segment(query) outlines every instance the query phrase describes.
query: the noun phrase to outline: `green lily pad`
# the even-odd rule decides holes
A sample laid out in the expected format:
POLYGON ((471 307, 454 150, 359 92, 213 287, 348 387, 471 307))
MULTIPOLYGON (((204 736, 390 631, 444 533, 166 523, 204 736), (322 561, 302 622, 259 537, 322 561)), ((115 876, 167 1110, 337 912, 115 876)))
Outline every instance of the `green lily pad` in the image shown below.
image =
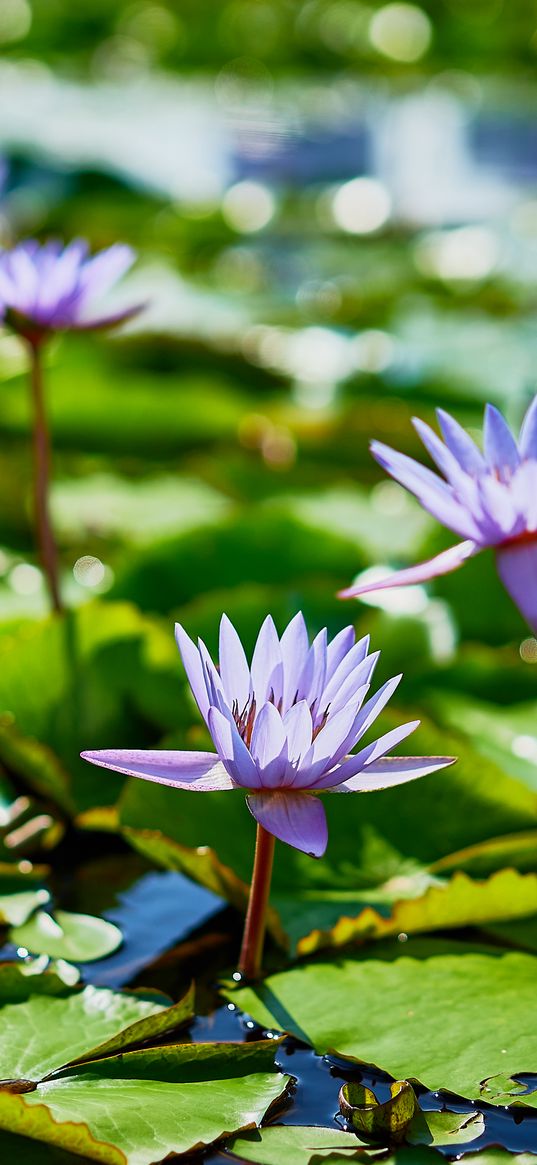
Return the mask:
POLYGON ((511 1076, 519 1072, 537 1072, 537 1036, 526 1018, 537 1005, 537 958, 529 954, 423 940, 409 940, 408 954, 402 955, 398 944, 377 947, 375 959, 360 954, 335 963, 321 961, 272 976, 256 988, 244 988, 232 993, 233 1001, 263 1025, 290 1031, 309 1042, 322 1054, 331 1049, 381 1067, 397 1079, 417 1078, 432 1090, 444 1088, 471 1099, 479 1098, 481 1081, 498 1073, 511 1076))
POLYGON ((44 868, 34 867, 30 864, 0 863, 0 924, 6 924, 16 926, 23 924, 31 915, 34 911, 48 903, 51 895, 43 884, 43 878, 46 872, 44 868))
POLYGON ((345 1160, 352 1159, 354 1151, 360 1150, 360 1159, 367 1161, 372 1160, 379 1156, 379 1150, 372 1148, 353 1134, 336 1129, 312 1126, 268 1126, 238 1137, 230 1142, 227 1147, 238 1157, 256 1165, 272 1165, 276 1162, 280 1165, 309 1165, 314 1155, 321 1161, 327 1160, 332 1152, 340 1150, 345 1153, 345 1160))
POLYGON ((81 990, 68 988, 55 974, 27 975, 15 965, 0 966, 0 1019, 4 1042, 2 1060, 2 1078, 7 1079, 38 1080, 71 1062, 114 1053, 174 1029, 192 1015, 192 992, 174 1006, 165 1006, 159 997, 144 997, 134 993, 121 993, 89 986, 81 990))
POLYGON ((88 962, 106 957, 119 947, 122 941, 122 935, 118 927, 101 918, 58 910, 52 915, 40 909, 27 921, 11 930, 9 936, 10 941, 34 954, 46 954, 52 957, 78 962, 88 962))
POLYGON ((256 1165, 307 1165, 341 1165, 347 1162, 363 1161, 368 1162, 381 1161, 386 1165, 441 1165, 442 1156, 433 1150, 421 1147, 400 1146, 393 1154, 387 1156, 385 1150, 374 1147, 360 1139, 357 1135, 339 1130, 312 1126, 269 1126, 241 1136, 229 1143, 228 1149, 242 1159, 256 1165))
MULTIPOLYGON (((373 904, 366 906, 355 918, 344 914, 330 930, 315 930, 300 939, 297 946, 298 954, 310 954, 324 947, 343 946, 351 942, 438 930, 475 925, 480 926, 513 918, 523 918, 537 913, 537 876, 533 874, 520 874, 514 869, 504 869, 482 881, 472 880, 463 873, 455 873, 448 883, 429 886, 423 894, 412 896, 413 880, 408 878, 408 897, 399 899, 389 906, 395 887, 386 886, 383 914, 373 904)), ((489 931, 502 935, 502 928, 489 926, 489 931)), ((404 883, 404 879, 394 879, 395 884, 404 883)), ((286 919, 284 902, 282 914, 284 923, 286 919)))
POLYGON ((258 1044, 205 1045, 201 1052, 190 1044, 164 1048, 147 1060, 144 1053, 134 1053, 108 1059, 38 1084, 32 1092, 18 1093, 0 1090, 0 1126, 110 1164, 149 1165, 172 1153, 182 1153, 203 1146, 243 1128, 259 1123, 270 1105, 281 1095, 288 1079, 273 1070, 274 1045, 267 1041, 258 1044))
POLYGON ((4 994, 19 1000, 4 1004, 0 1021, 9 1049, 1 1068, 10 1075, 0 1083, 0 1128, 111 1165, 147 1165, 170 1154, 188 1151, 259 1122, 286 1086, 287 1078, 274 1070, 275 1041, 246 1044, 170 1044, 129 1052, 133 1044, 157 1039, 192 1014, 192 992, 172 1008, 155 1007, 136 997, 88 988, 81 992, 69 991, 53 976, 40 976, 23 984, 12 968, 5 974, 4 994), (88 1047, 88 1034, 101 1040, 98 1047, 88 1047))

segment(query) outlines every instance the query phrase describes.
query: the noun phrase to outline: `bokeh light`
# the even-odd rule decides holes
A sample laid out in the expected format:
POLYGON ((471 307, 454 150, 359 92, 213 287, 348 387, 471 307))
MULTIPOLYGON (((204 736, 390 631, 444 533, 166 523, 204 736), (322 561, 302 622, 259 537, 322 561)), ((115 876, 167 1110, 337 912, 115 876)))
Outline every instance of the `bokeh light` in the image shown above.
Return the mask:
POLYGON ((423 57, 428 50, 432 37, 432 27, 430 19, 424 11, 415 5, 406 3, 391 3, 379 9, 372 17, 369 30, 371 42, 376 49, 385 56, 402 63, 413 63, 423 57))
POLYGON ((232 229, 240 233, 254 233, 261 230, 269 224, 274 215, 276 208, 276 203, 273 194, 266 186, 254 181, 241 181, 228 189, 222 201, 222 214, 225 221, 232 229))
POLYGON ((380 181, 367 177, 358 177, 344 184, 334 193, 331 204, 331 209, 334 221, 341 230, 351 234, 368 234, 379 230, 388 220, 391 210, 391 200, 388 191, 380 181))

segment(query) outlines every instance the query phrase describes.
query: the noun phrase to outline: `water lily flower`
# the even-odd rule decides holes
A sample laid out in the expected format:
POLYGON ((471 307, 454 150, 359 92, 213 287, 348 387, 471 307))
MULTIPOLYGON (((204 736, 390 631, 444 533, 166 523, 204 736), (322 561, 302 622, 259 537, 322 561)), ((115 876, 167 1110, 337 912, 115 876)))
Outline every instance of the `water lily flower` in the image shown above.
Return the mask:
POLYGON ((410 781, 452 762, 450 758, 386 757, 391 750, 417 728, 419 720, 403 724, 351 754, 374 723, 400 682, 400 675, 388 681, 366 701, 379 652, 369 654, 369 637, 356 641, 353 627, 347 627, 328 644, 326 630, 321 631, 310 646, 303 615, 296 615, 280 639, 270 615, 261 626, 250 666, 236 630, 225 615, 220 623, 219 668, 214 665, 202 640, 196 646, 179 624, 175 632, 191 689, 216 747, 216 753, 117 750, 82 753, 94 764, 177 788, 197 791, 241 789, 246 792, 248 808, 258 823, 282 841, 318 858, 327 848, 327 827, 324 807, 316 794, 324 792, 369 792, 410 781))
POLYGON ((110 327, 122 322, 140 310, 141 304, 103 313, 98 306, 100 301, 132 265, 135 255, 129 246, 116 244, 92 256, 85 240, 75 239, 65 246, 55 239, 42 243, 28 239, 0 253, 0 311, 9 327, 33 343, 39 342, 51 333, 70 330, 92 330, 110 327))
MULTIPOLYGON (((310 645, 303 615, 298 613, 279 639, 272 617, 268 616, 262 626, 249 664, 236 629, 225 615, 221 619, 218 669, 201 639, 196 646, 179 624, 175 633, 190 686, 217 752, 102 750, 81 753, 92 764, 183 790, 202 792, 241 790, 258 825, 256 852, 249 914, 254 918, 253 928, 259 940, 258 918, 266 911, 275 837, 312 857, 321 857, 327 846, 327 821, 319 793, 367 793, 411 781, 453 763, 450 757, 392 757, 386 756, 417 727, 419 720, 403 724, 364 746, 361 742, 396 689, 401 676, 388 680, 374 695, 367 697, 379 652, 369 653, 369 637, 356 641, 353 627, 347 627, 328 643, 326 630, 321 631, 310 645)), ((240 966, 257 967, 259 951, 252 964, 248 954, 251 943, 245 930, 245 954, 240 966)))
POLYGON ((34 516, 39 553, 54 611, 63 610, 58 577, 58 556, 49 510, 50 444, 43 381, 42 347, 55 333, 72 330, 83 331, 107 328, 123 322, 141 310, 142 304, 105 312, 99 306, 99 302, 134 262, 134 253, 126 245, 116 244, 90 257, 87 242, 78 238, 66 246, 54 240, 41 244, 34 240, 28 240, 0 253, 0 319, 25 342, 28 352, 33 415, 34 487, 34 516))
POLYGON ((493 548, 501 581, 533 631, 537 633, 537 400, 536 396, 526 412, 517 441, 499 410, 489 403, 485 406, 483 452, 455 419, 441 409, 436 411, 443 440, 423 421, 415 417, 412 423, 443 477, 407 456, 377 441, 372 442, 371 451, 378 463, 398 482, 416 496, 424 508, 448 528, 462 537, 462 541, 428 561, 397 572, 382 581, 354 585, 340 593, 340 598, 349 598, 388 588, 422 583, 455 570, 484 548, 493 548))

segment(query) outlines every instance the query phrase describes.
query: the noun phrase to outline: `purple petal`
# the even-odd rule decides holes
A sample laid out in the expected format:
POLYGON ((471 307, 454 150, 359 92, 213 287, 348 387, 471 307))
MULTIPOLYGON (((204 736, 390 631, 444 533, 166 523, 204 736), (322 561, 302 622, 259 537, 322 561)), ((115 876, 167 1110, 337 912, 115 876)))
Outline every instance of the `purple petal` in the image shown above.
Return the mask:
POLYGON ((436 413, 445 443, 464 470, 474 476, 479 476, 486 472, 486 465, 484 457, 471 437, 453 417, 442 409, 437 409, 436 413))
POLYGON ((198 650, 182 626, 176 622, 175 629, 175 637, 189 684, 202 716, 207 721, 209 706, 209 700, 202 661, 198 650))
POLYGON ((262 787, 275 788, 282 783, 287 767, 288 756, 286 735, 280 714, 272 703, 265 703, 257 714, 253 729, 250 747, 262 787))
POLYGON ((537 531, 537 460, 526 460, 521 463, 510 484, 511 490, 517 511, 524 516, 525 532, 530 533, 537 531))
POLYGON ((283 665, 283 707, 285 711, 291 705, 297 695, 299 678, 309 651, 309 639, 303 615, 300 611, 288 625, 281 638, 280 648, 283 665))
POLYGON ((283 684, 283 668, 281 651, 278 637, 272 617, 268 615, 264 621, 259 633, 254 650, 251 665, 251 680, 257 706, 259 707, 266 702, 272 692, 277 703, 282 694, 283 684))
POLYGON ((364 735, 378 717, 380 713, 386 705, 397 688, 402 678, 402 672, 400 674, 385 682, 381 687, 367 702, 356 717, 354 743, 364 735))
POLYGON ((110 290, 134 263, 136 256, 134 251, 127 245, 118 243, 100 252, 91 258, 85 263, 80 279, 80 289, 87 296, 93 298, 104 294, 110 290))
POLYGON ((211 753, 156 750, 100 750, 81 752, 82 758, 97 766, 165 785, 176 787, 185 790, 201 792, 232 789, 236 787, 216 754, 211 753))
POLYGON ((474 536, 477 532, 475 521, 468 509, 457 500, 451 487, 444 480, 427 468, 404 454, 398 452, 374 440, 371 445, 372 454, 380 465, 397 481, 415 495, 425 509, 444 525, 464 537, 474 536))
POLYGON ((487 516, 482 528, 482 545, 492 545, 508 537, 513 537, 525 530, 525 521, 523 515, 517 514, 514 494, 511 488, 491 474, 478 482, 478 490, 483 503, 483 508, 487 516))
POLYGON ((469 558, 478 553, 480 548, 473 540, 467 540, 454 546, 421 564, 395 572, 387 578, 378 582, 354 585, 340 592, 337 597, 344 599, 356 597, 368 593, 400 586, 422 584, 434 578, 451 572, 459 568, 469 558))
POLYGON ((334 766, 340 758, 338 754, 344 755, 347 750, 344 746, 357 717, 356 705, 353 701, 340 711, 329 717, 325 725, 318 734, 313 745, 313 765, 317 766, 321 761, 325 768, 330 760, 334 766))
POLYGON ((226 770, 237 784, 245 788, 261 788, 261 782, 254 762, 235 725, 232 720, 227 718, 219 709, 211 706, 208 716, 209 728, 220 758, 225 766, 226 770))
POLYGON ((223 711, 228 707, 221 679, 217 669, 213 662, 206 646, 202 639, 198 637, 198 649, 202 665, 209 702, 219 708, 223 711))
POLYGON ((313 724, 309 707, 306 701, 300 701, 289 709, 283 719, 283 724, 287 739, 288 757, 290 764, 297 764, 304 752, 305 754, 312 744, 313 724))
POLYGON ((237 701, 239 713, 243 711, 249 700, 250 694, 250 673, 245 653, 237 632, 228 617, 224 614, 221 619, 219 641, 219 656, 220 674, 227 702, 230 707, 237 701))
POLYGON ((261 826, 280 840, 297 849, 313 857, 321 857, 326 850, 328 834, 324 807, 318 798, 307 793, 286 791, 265 792, 249 794, 246 799, 251 813, 261 826))
POLYGON ((318 702, 321 696, 325 681, 327 664, 327 634, 325 627, 315 638, 308 653, 302 673, 299 680, 298 699, 306 699, 312 711, 315 704, 315 711, 319 712, 318 702))
MULTIPOLYGON (((341 764, 337 772, 341 780, 346 780, 364 770, 368 765, 378 760, 395 747, 419 726, 421 721, 417 720, 402 725, 389 731, 356 754, 352 754, 348 759, 341 764)), ((325 785, 328 787, 328 778, 325 785)))
POLYGON ((76 322, 69 322, 66 326, 71 327, 77 331, 95 331, 112 328, 121 324, 131 319, 141 313, 147 306, 147 301, 143 301, 131 306, 106 313, 100 316, 90 316, 82 318, 78 318, 76 322))
POLYGON ((537 538, 513 543, 498 548, 496 552, 496 564, 501 581, 530 627, 537 635, 537 538))
MULTIPOLYGON (((351 671, 349 675, 334 687, 334 680, 328 685, 322 697, 321 709, 325 710, 329 706, 331 716, 350 702, 359 690, 363 689, 365 685, 369 687, 380 652, 376 651, 370 655, 351 671)), ((358 706, 355 702, 355 712, 359 711, 358 706)), ((336 676, 339 676, 339 668, 336 676)))
POLYGON ((429 426, 419 418, 413 417, 412 422, 425 447, 440 470, 450 482, 454 486, 459 484, 462 476, 465 472, 452 452, 429 426))
MULTIPOLYGON (((352 649, 355 643, 355 628, 351 625, 341 630, 327 646, 327 684, 342 661, 352 649)), ((365 636, 360 642, 362 654, 361 659, 365 658, 369 649, 369 636, 365 636)))
POLYGON ((503 416, 495 406, 487 404, 485 409, 484 428, 484 448, 486 460, 492 470, 496 470, 501 481, 509 481, 520 463, 520 459, 517 444, 503 416))
POLYGON ((375 791, 400 785, 430 774, 455 763, 456 758, 448 757, 384 757, 369 765, 358 774, 327 790, 334 793, 361 792, 375 791))
POLYGON ((526 459, 537 459, 537 394, 528 408, 521 427, 518 444, 520 457, 526 459))

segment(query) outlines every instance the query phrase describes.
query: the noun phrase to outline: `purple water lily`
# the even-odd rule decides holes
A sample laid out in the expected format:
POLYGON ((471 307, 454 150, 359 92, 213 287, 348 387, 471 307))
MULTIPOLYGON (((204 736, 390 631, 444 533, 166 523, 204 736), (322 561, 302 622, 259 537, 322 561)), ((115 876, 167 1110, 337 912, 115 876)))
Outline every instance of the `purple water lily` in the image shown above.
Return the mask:
POLYGON ((386 757, 388 753, 415 729, 420 721, 409 722, 351 753, 362 740, 397 687, 402 676, 387 681, 376 694, 366 700, 379 652, 369 654, 369 637, 356 641, 353 627, 346 627, 328 644, 326 630, 319 633, 310 646, 303 616, 298 613, 279 639, 271 616, 264 621, 249 665, 237 632, 225 615, 220 624, 219 669, 214 665, 203 642, 196 647, 181 626, 177 626, 177 640, 191 689, 214 742, 216 753, 112 750, 83 753, 84 758, 97 765, 159 783, 190 791, 246 790, 248 808, 258 823, 271 835, 308 854, 320 858, 327 846, 327 823, 319 792, 369 793, 413 780, 452 763, 452 757, 386 757))
POLYGON ((108 292, 133 263, 134 255, 129 247, 117 244, 90 257, 86 240, 77 239, 64 246, 55 240, 41 244, 34 240, 27 240, 0 254, 0 318, 25 342, 28 352, 33 415, 34 485, 34 516, 39 553, 54 610, 60 613, 63 609, 59 583, 58 556, 49 510, 50 445, 43 380, 42 349, 47 340, 57 332, 91 330, 112 327, 130 318, 142 309, 140 304, 119 310, 103 312, 98 306, 98 300, 108 292))
POLYGON ((485 408, 483 452, 455 419, 439 408, 437 414, 443 440, 422 420, 414 418, 412 423, 443 477, 408 457, 374 440, 371 446, 373 456, 390 475, 417 497, 425 509, 464 540, 430 560, 411 568, 402 570, 379 582, 354 585, 340 593, 340 598, 349 598, 387 588, 421 583, 455 570, 482 549, 494 547, 498 572, 503 584, 532 629, 537 633, 537 396, 526 413, 517 441, 499 410, 490 404, 485 408))
POLYGON ((141 308, 140 304, 111 312, 100 312, 98 302, 117 282, 132 265, 135 255, 127 245, 116 244, 90 257, 86 240, 75 239, 65 247, 55 239, 41 244, 34 240, 24 241, 0 254, 0 310, 9 326, 35 344, 52 332, 71 330, 92 330, 114 326, 136 314, 141 308))

